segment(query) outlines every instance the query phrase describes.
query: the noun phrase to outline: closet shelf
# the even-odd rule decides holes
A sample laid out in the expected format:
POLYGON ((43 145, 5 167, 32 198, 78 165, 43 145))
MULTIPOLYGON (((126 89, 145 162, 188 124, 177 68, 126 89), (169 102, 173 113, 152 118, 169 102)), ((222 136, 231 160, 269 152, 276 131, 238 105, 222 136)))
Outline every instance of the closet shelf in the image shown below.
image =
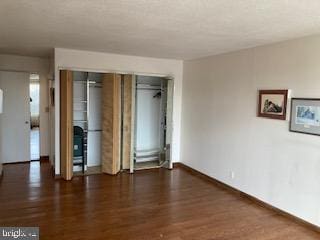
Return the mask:
POLYGON ((75 166, 82 166, 83 165, 82 160, 76 160, 78 161, 74 161, 73 164, 75 166), (81 162, 80 163, 80 161, 81 161, 81 162))
POLYGON ((89 121, 85 120, 73 120, 73 122, 87 123, 89 121))
POLYGON ((102 83, 103 82, 98 82, 90 80, 75 80, 74 83, 78 84, 82 84, 97 85, 101 85, 102 83))

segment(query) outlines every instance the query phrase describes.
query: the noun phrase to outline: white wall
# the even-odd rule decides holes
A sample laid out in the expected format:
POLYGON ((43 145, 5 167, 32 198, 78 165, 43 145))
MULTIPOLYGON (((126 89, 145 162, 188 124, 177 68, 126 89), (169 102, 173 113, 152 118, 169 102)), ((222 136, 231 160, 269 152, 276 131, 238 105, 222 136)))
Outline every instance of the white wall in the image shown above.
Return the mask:
POLYGON ((179 60, 173 60, 152 58, 132 56, 94 52, 55 48, 55 96, 56 100, 55 115, 55 173, 60 174, 60 157, 59 140, 60 136, 59 131, 60 126, 59 121, 59 69, 67 69, 93 71, 100 72, 104 72, 108 71, 113 72, 122 72, 140 74, 152 74, 169 75, 173 76, 175 81, 174 104, 174 112, 173 121, 174 125, 173 142, 173 161, 179 161, 180 157, 180 127, 182 80, 183 63, 179 60))
POLYGON ((12 55, 0 54, 0 70, 7 71, 14 71, 31 72, 29 73, 35 72, 39 74, 40 78, 40 156, 49 156, 49 146, 50 148, 49 139, 49 115, 46 109, 48 106, 48 83, 49 63, 48 59, 43 58, 31 57, 12 55))
POLYGON ((241 51, 222 55, 184 62, 183 99, 182 113, 181 156, 182 162, 204 173, 281 209, 319 226, 320 220, 320 137, 289 132, 289 121, 284 121, 260 118, 256 117, 257 101, 257 89, 292 89, 291 97, 309 97, 320 98, 320 35, 241 51), (231 171, 235 172, 235 178, 231 179, 231 171))

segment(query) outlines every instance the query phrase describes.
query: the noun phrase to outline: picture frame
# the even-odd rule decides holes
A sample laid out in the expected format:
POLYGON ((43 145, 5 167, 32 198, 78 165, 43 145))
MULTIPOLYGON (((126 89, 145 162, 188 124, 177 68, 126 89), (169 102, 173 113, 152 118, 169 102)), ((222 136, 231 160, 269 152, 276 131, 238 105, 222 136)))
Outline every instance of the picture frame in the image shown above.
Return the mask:
POLYGON ((258 112, 257 116, 266 118, 282 120, 286 120, 287 109, 287 105, 288 91, 287 89, 283 90, 259 90, 258 112))
POLYGON ((291 98, 291 111, 290 118, 289 131, 320 136, 320 98, 291 98))

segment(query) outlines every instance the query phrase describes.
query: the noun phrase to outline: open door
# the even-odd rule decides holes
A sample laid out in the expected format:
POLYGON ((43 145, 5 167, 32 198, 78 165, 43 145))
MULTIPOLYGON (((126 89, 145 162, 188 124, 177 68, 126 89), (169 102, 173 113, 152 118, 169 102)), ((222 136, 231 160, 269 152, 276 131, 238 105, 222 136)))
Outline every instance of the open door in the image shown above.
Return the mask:
POLYGON ((113 175, 118 173, 120 170, 120 131, 121 121, 120 123, 121 115, 121 75, 113 73, 107 73, 103 75, 102 86, 102 143, 101 147, 102 149, 101 153, 102 163, 102 172, 113 175))
POLYGON ((173 122, 173 98, 174 86, 173 81, 172 79, 168 79, 165 91, 167 92, 166 96, 166 105, 165 126, 165 161, 163 165, 162 166, 171 170, 173 166, 172 161, 172 142, 173 122))
POLYGON ((8 163, 30 161, 30 107, 29 84, 29 73, 19 72, 0 71, 0 87, 3 91, 3 111, 0 116, 1 120, 0 127, 1 134, 0 135, 0 158, 3 163, 8 163))
POLYGON ((131 173, 133 170, 133 161, 134 141, 133 143, 134 137, 134 120, 135 92, 135 83, 133 75, 123 75, 122 86, 122 170, 128 170, 129 168, 131 173))
POLYGON ((74 149, 73 142, 73 86, 72 71, 66 70, 61 70, 60 73, 60 167, 61 177, 66 180, 71 180, 73 175, 73 147, 74 149))

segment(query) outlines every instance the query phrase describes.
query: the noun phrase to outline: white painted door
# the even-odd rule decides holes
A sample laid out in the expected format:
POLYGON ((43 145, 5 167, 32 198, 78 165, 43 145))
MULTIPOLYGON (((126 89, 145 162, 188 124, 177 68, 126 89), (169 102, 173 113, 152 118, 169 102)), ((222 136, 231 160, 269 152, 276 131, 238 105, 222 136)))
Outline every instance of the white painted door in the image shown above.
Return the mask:
POLYGON ((30 160, 30 108, 29 85, 29 74, 20 72, 10 72, 0 71, 0 87, 3 91, 3 112, 0 116, 1 117, 0 128, 0 157, 4 163, 21 162, 30 160))

